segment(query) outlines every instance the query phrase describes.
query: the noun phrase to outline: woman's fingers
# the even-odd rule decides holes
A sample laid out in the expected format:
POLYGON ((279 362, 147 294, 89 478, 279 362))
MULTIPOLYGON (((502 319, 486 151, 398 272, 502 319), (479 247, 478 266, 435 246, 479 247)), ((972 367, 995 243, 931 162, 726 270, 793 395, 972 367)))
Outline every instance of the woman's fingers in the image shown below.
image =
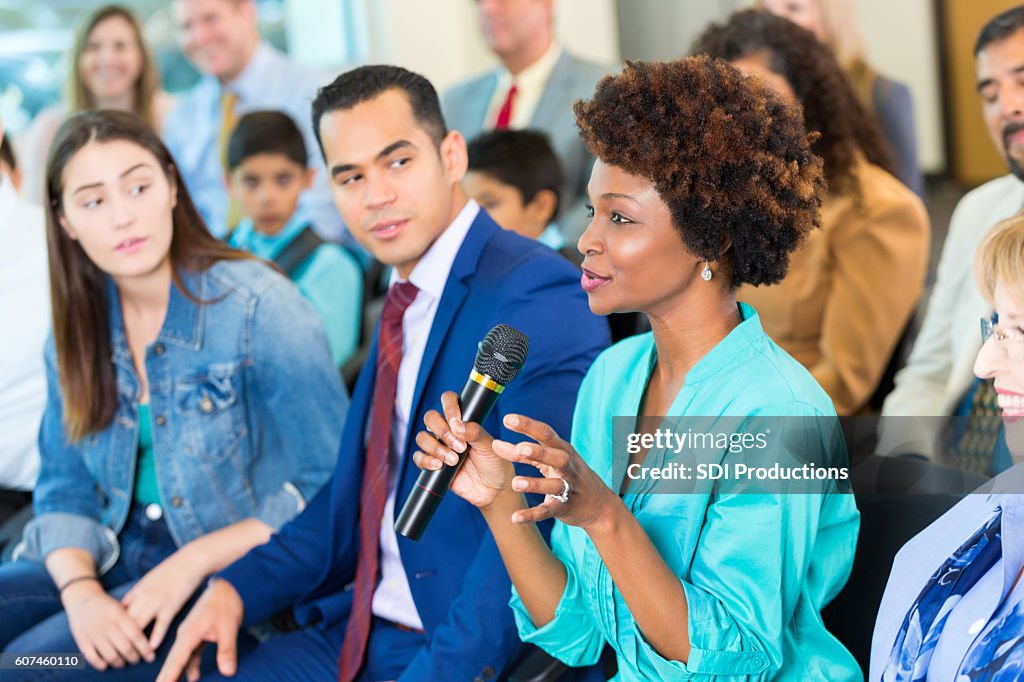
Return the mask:
POLYGON ((442 415, 435 410, 431 410, 426 413, 424 417, 424 424, 430 433, 440 439, 452 449, 461 452, 465 451, 467 446, 464 440, 463 440, 453 432, 449 423, 442 415))
POLYGON ((104 636, 99 637, 94 643, 96 650, 103 659, 104 663, 110 666, 118 669, 123 668, 125 663, 114 640, 113 632, 104 636))
POLYGON ((505 416, 504 423, 506 427, 513 431, 527 436, 541 444, 554 448, 565 449, 566 443, 551 426, 541 421, 517 414, 510 414, 505 416))
POLYGON ((492 445, 492 449, 497 455, 510 462, 530 464, 538 468, 546 466, 561 470, 568 466, 570 459, 569 453, 561 449, 525 442, 514 444, 495 439, 492 445))
MULTIPOLYGON (((125 614, 124 618, 119 619, 118 627, 129 650, 125 650, 124 645, 118 645, 118 649, 127 661, 133 664, 137 663, 141 657, 148 661, 153 660, 153 652, 147 639, 139 626, 125 614)), ((111 635, 118 634, 112 628, 111 635)))
POLYGON ((557 496, 562 494, 565 489, 565 484, 561 478, 554 477, 550 478, 546 478, 527 476, 517 476, 512 481, 512 489, 518 492, 557 496))
POLYGON ((128 615, 136 624, 141 629, 145 629, 154 618, 159 607, 143 597, 134 596, 130 591, 122 600, 122 605, 128 615), (133 598, 129 600, 129 595, 133 598))
POLYGON ((150 648, 155 651, 160 647, 166 635, 173 620, 174 614, 165 612, 162 612, 157 615, 149 641, 150 648))
POLYGON ((523 510, 516 511, 511 518, 512 522, 520 524, 529 523, 537 523, 555 516, 556 505, 563 504, 554 500, 523 510))
POLYGON ((457 393, 450 391, 446 391, 441 397, 442 410, 446 421, 450 424, 452 429, 459 435, 464 434, 464 427, 462 421, 462 415, 457 393))
MULTIPOLYGON (((454 465, 458 463, 459 459, 458 455, 451 449, 438 440, 435 436, 428 432, 422 431, 417 434, 415 440, 416 444, 420 449, 421 453, 427 457, 450 465, 454 465)), ((432 466, 421 466, 421 468, 441 468, 432 466)), ((418 460, 416 465, 420 466, 418 460)))
POLYGON ((99 671, 104 671, 108 666, 105 658, 92 641, 83 638, 83 641, 75 641, 86 660, 90 666, 99 671))

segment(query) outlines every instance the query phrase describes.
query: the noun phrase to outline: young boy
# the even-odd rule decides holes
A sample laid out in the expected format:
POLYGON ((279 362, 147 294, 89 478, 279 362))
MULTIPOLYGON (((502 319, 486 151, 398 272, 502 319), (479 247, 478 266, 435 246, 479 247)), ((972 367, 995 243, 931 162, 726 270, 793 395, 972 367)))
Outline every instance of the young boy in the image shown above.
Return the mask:
POLYGON ((547 134, 536 130, 514 130, 505 129, 482 133, 468 144, 469 166, 463 184, 468 195, 476 200, 499 225, 526 237, 537 240, 558 251, 577 266, 582 258, 573 246, 567 245, 555 221, 559 207, 559 190, 563 182, 561 165, 551 146, 547 134))
POLYGON ((339 368, 353 355, 360 340, 363 295, 363 274, 355 258, 337 244, 325 242, 315 234, 308 218, 298 207, 301 194, 311 186, 315 172, 307 164, 306 148, 300 130, 290 117, 278 111, 251 112, 241 117, 229 140, 227 151, 227 178, 232 198, 246 217, 235 228, 228 239, 230 245, 253 253, 276 264, 289 275, 318 312, 325 326, 332 355, 339 368))

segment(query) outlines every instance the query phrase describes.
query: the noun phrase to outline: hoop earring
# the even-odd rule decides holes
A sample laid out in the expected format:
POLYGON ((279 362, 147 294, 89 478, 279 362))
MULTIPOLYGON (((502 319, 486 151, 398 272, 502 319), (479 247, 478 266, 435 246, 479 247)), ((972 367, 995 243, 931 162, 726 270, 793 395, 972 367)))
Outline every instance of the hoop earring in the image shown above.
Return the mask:
POLYGON ((704 268, 701 273, 701 276, 704 281, 710 281, 713 277, 713 273, 710 268, 708 262, 705 262, 704 268))

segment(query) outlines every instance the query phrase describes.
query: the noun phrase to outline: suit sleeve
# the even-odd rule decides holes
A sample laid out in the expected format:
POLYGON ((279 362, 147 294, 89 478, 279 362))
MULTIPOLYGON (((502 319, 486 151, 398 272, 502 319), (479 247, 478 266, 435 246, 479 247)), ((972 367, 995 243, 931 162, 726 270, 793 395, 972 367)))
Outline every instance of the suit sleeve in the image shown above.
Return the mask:
MULTIPOLYGON (((358 427, 346 421, 341 438, 341 445, 330 452, 336 453, 333 475, 319 490, 308 488, 312 498, 306 507, 275 533, 268 543, 254 548, 241 558, 220 572, 218 576, 230 582, 242 598, 245 609, 244 623, 248 625, 258 623, 308 595, 311 587, 321 584, 329 566, 337 566, 339 575, 344 575, 344 567, 351 565, 352 548, 335 546, 325 540, 337 524, 354 523, 354 511, 342 505, 333 505, 335 495, 343 499, 355 499, 361 477, 360 449, 346 446, 355 433, 358 439, 358 427)), ((333 382, 338 376, 327 358, 321 363, 333 382)), ((331 427, 329 424, 318 424, 317 428, 331 427)), ((325 341, 321 338, 317 342, 325 347, 325 341)), ((339 396, 343 396, 343 388, 339 388, 339 396)))
MULTIPOLYGON (((608 328, 604 319, 592 315, 574 278, 516 273, 518 296, 494 307, 501 312, 501 321, 520 329, 530 338, 531 346, 527 364, 515 384, 497 403, 499 417, 512 413, 524 414, 547 422, 561 434, 569 435, 577 391, 589 366, 608 342, 608 328), (573 335, 560 334, 564 329, 573 329, 573 335)), ((426 681, 442 679, 474 679, 487 669, 502 670, 521 647, 512 612, 508 606, 511 582, 492 536, 488 531, 466 576, 464 589, 452 604, 446 619, 434 632, 429 643, 421 649, 400 678, 401 682, 426 681)), ((515 443, 524 438, 503 428, 496 436, 515 443)), ((519 474, 536 475, 536 470, 521 468, 519 474)), ((567 274, 570 268, 559 259, 556 273, 564 266, 567 274)), ((542 531, 547 537, 551 525, 545 523, 542 531)))

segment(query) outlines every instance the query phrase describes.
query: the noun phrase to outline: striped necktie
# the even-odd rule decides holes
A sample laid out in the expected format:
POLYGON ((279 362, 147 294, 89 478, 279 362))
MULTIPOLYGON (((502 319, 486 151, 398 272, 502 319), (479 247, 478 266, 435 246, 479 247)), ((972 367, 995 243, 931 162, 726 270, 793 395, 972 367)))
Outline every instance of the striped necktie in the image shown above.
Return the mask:
POLYGON ((403 315, 418 293, 417 287, 409 282, 400 282, 393 285, 387 293, 381 315, 371 421, 360 494, 359 548, 353 602, 339 659, 339 682, 353 682, 361 669, 369 636, 372 601, 378 577, 380 528, 388 490, 392 419, 396 402, 398 369, 402 358, 403 332, 403 315))

